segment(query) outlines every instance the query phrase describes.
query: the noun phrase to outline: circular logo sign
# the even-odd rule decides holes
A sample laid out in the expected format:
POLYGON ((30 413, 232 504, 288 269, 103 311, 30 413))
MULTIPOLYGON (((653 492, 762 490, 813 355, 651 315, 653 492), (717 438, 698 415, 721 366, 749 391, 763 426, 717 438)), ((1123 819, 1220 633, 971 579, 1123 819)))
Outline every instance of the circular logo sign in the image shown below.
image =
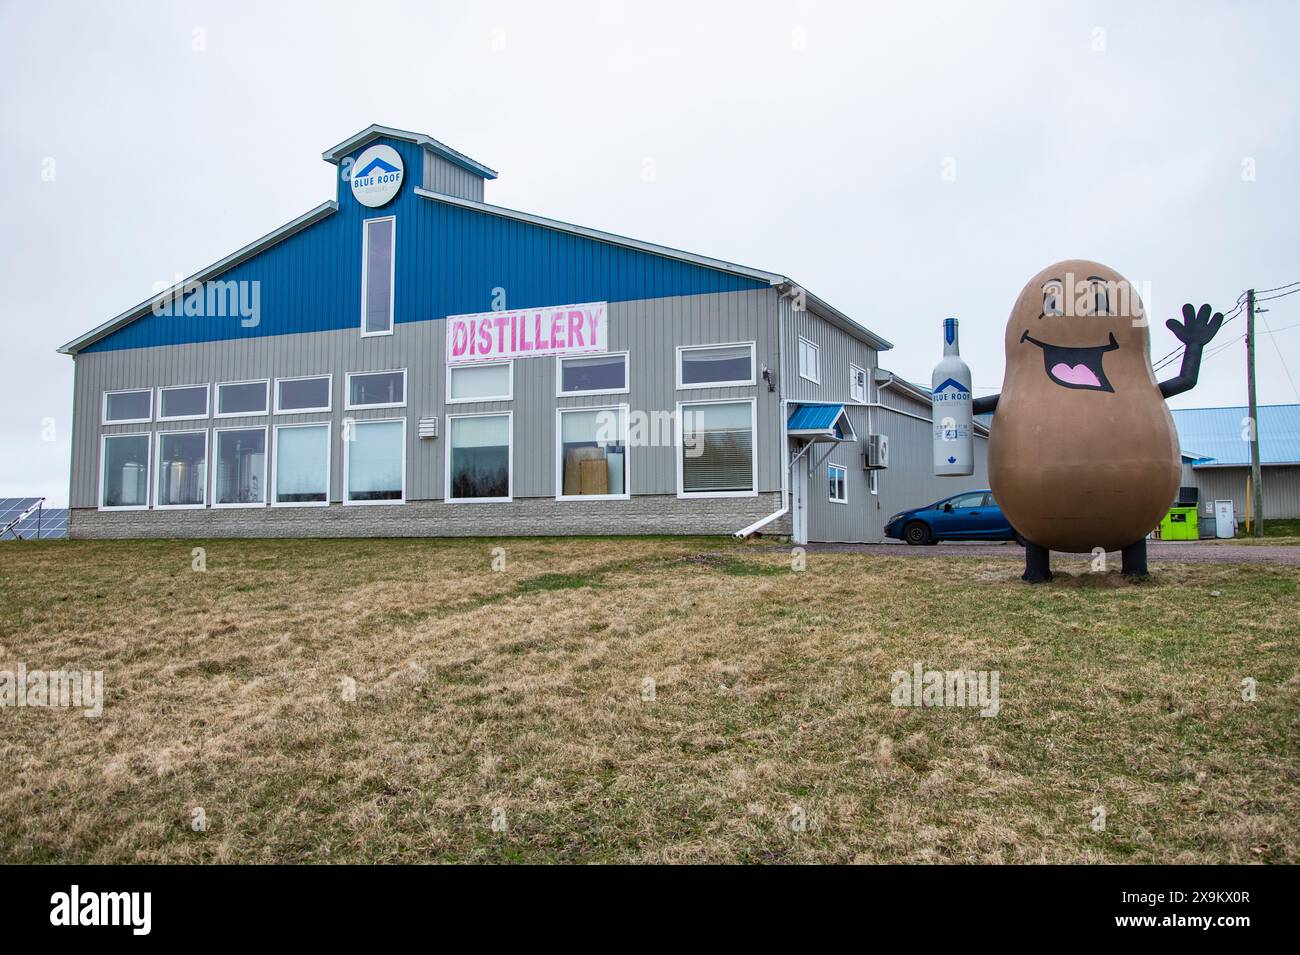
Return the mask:
POLYGON ((350 178, 352 192, 357 201, 370 208, 377 208, 389 202, 398 192, 402 182, 404 171, 402 159, 396 150, 386 145, 374 145, 363 151, 352 165, 350 178))

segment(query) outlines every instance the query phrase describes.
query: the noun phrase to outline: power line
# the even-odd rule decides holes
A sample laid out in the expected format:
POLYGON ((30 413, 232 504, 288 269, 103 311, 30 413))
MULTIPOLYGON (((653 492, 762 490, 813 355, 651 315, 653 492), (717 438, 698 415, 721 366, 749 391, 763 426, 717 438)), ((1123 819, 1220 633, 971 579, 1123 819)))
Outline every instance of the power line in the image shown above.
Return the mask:
MULTIPOLYGON (((1205 352, 1203 359, 1203 363, 1213 357, 1230 350, 1232 346, 1240 342, 1246 337, 1244 333, 1229 340, 1222 342, 1215 342, 1214 346, 1205 352)), ((1262 333, 1272 336, 1290 329, 1300 328, 1300 322, 1262 333)))
POLYGON ((1272 340, 1280 362, 1295 394, 1299 403, 1300 401, 1300 390, 1297 389, 1279 345, 1276 340, 1276 337, 1269 327, 1267 319, 1260 315, 1261 319, 1265 326, 1266 331, 1272 340))
POLYGON ((1222 343, 1218 343, 1215 348, 1207 352, 1202 361, 1207 361, 1208 359, 1228 350, 1233 345, 1243 340, 1246 336, 1244 333, 1228 341, 1222 343))
POLYGON ((1300 286, 1300 281, 1290 283, 1274 288, 1258 290, 1256 295, 1277 291, 1295 286, 1300 286))

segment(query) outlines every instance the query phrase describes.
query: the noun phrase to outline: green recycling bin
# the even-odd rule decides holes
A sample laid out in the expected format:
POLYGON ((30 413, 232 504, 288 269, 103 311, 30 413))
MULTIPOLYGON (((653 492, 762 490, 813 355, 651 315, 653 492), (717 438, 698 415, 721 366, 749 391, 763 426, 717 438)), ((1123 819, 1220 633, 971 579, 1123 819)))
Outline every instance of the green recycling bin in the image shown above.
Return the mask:
POLYGON ((1197 507, 1172 507, 1160 523, 1160 536, 1162 540, 1199 540, 1198 515, 1197 507))

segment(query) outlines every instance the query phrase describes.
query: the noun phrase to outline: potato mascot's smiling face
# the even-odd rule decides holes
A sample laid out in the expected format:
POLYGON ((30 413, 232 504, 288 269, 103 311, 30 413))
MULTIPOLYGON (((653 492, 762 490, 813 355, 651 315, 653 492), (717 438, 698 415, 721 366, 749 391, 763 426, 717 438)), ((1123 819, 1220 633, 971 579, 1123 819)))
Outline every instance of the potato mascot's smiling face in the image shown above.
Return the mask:
POLYGON ((1025 379, 1039 374, 1055 389, 1109 393, 1122 392, 1126 383, 1154 384, 1149 362, 1149 340, 1144 307, 1135 288, 1114 270, 1095 262, 1072 260, 1052 265, 1031 279, 1019 296, 1006 327, 1006 353, 1009 376, 1015 368, 1021 386, 1035 387, 1025 379))

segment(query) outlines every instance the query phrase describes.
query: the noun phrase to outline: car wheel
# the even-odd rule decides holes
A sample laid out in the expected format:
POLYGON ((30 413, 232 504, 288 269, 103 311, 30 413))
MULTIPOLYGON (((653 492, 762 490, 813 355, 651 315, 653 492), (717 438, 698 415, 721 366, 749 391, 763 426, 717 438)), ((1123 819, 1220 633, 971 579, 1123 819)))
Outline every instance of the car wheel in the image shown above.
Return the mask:
POLYGON ((911 523, 906 526, 903 532, 903 539, 910 545, 924 545, 932 543, 932 536, 929 527, 922 522, 917 521, 911 523))

